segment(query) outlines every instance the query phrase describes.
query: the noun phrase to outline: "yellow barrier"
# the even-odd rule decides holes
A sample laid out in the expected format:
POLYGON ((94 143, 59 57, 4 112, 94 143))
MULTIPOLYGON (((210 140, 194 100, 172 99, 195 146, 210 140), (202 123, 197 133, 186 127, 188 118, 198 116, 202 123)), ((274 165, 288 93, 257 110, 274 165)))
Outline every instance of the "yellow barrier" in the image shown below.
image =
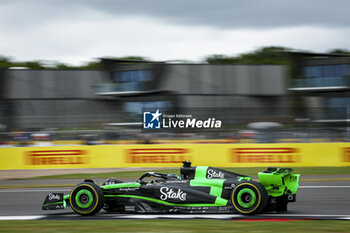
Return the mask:
MULTIPOLYGON (((234 139, 171 139, 173 140, 167 139, 169 140, 163 139, 155 139, 151 142, 158 144, 180 144, 211 143, 235 143, 240 142, 244 143, 248 141, 247 140, 247 139, 241 139, 242 140, 234 139)), ((105 140, 97 141, 105 144, 142 144, 144 140, 145 139, 140 139, 138 140, 105 140)), ((55 140, 51 141, 44 141, 47 142, 51 143, 54 145, 85 145, 86 141, 82 140, 55 140)), ((7 143, 13 146, 20 145, 24 142, 17 141, 8 141, 7 143)), ((41 142, 43 141, 24 141, 28 145, 33 145, 36 143, 41 142)), ((248 142, 254 143, 254 140, 250 139, 248 139, 249 140, 251 140, 248 142)))
MULTIPOLYGON (((257 143, 257 140, 253 139, 151 139, 152 143, 159 144, 206 144, 227 143, 257 143)), ((85 145, 86 141, 82 140, 55 140, 51 141, 43 141, 45 142, 52 143, 52 145, 68 146, 75 145, 85 145)), ((120 145, 125 144, 142 144, 144 141, 144 139, 137 140, 98 140, 97 143, 108 144, 116 144, 120 145)), ((27 141, 23 142, 17 141, 8 141, 7 144, 13 146, 19 146, 23 143, 33 146, 37 143, 44 142, 42 141, 27 141)), ((304 141, 300 139, 287 138, 282 139, 276 139, 276 143, 297 143, 304 141)), ((317 143, 326 143, 330 140, 323 138, 314 138, 309 140, 310 142, 317 143)))
POLYGON ((350 143, 285 143, 281 144, 176 144, 156 145, 158 144, 140 145, 114 145, 80 146, 38 147, 26 147, 0 148, 0 170, 15 169, 86 168, 134 167, 176 167, 180 166, 182 161, 187 160, 191 160, 194 165, 205 165, 223 167, 244 167, 289 166, 293 167, 304 166, 350 166, 350 143))

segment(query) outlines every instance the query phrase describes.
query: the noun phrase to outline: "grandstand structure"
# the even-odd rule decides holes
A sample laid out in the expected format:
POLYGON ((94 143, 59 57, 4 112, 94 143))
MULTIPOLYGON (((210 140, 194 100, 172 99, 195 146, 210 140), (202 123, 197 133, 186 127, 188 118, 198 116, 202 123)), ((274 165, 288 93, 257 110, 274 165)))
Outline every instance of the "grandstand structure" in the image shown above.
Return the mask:
POLYGON ((291 77, 288 89, 290 96, 297 97, 307 111, 310 109, 318 109, 322 111, 315 111, 309 114, 319 122, 336 124, 338 123, 343 124, 350 121, 350 54, 309 53, 305 52, 295 52, 290 53, 296 65, 297 69, 296 77, 291 77))
MULTIPOLYGON (((67 70, 45 69, 41 70, 23 69, 4 69, 1 73, 1 124, 7 125, 8 129, 70 128, 77 127, 95 126, 110 122, 130 122, 141 121, 140 115, 143 107, 165 108, 180 112, 186 109, 203 108, 208 114, 216 112, 209 109, 224 109, 233 108, 238 109, 241 114, 243 109, 250 108, 265 109, 288 107, 287 98, 287 78, 286 67, 278 65, 222 65, 200 64, 170 64, 162 62, 151 62, 105 59, 100 60, 106 69, 98 70, 67 70)), ((232 118, 231 112, 227 112, 221 117, 232 118)))
POLYGON ((298 68, 297 77, 292 77, 288 71, 289 67, 280 65, 195 64, 139 61, 101 58, 101 63, 104 68, 99 70, 19 69, 0 69, 0 124, 3 130, 32 130, 52 128, 66 129, 83 128, 98 128, 108 123, 125 126, 132 125, 139 126, 142 120, 141 114, 143 108, 159 108, 182 114, 195 113, 204 119, 211 117, 222 120, 228 125, 246 125, 252 122, 266 121, 284 124, 301 123, 316 121, 336 122, 340 120, 347 123, 349 116, 349 89, 350 59, 348 55, 338 55, 291 53, 298 68), (295 102, 303 106, 303 111, 295 111, 295 102), (342 109, 334 112, 334 108, 342 109))

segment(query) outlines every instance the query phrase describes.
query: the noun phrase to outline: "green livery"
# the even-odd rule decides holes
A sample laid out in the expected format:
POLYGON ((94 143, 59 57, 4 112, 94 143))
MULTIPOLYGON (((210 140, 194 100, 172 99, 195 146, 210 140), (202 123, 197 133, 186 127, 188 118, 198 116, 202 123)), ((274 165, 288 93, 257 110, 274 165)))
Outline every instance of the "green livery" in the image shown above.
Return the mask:
POLYGON ((300 175, 298 174, 291 174, 291 173, 293 169, 289 168, 270 168, 270 172, 267 173, 261 172, 258 173, 259 181, 264 187, 266 189, 267 193, 273 197, 277 197, 283 195, 286 189, 287 189, 288 192, 292 194, 296 194, 297 191, 299 186, 299 179, 300 175))
POLYGON ((253 181, 251 177, 217 168, 206 166, 191 166, 191 162, 185 161, 180 169, 180 175, 151 172, 146 172, 135 182, 124 182, 115 178, 108 178, 100 187, 91 180, 87 180, 75 186, 69 194, 57 193, 50 193, 46 198, 42 207, 45 210, 62 209, 69 205, 73 211, 81 215, 95 215, 102 209, 108 212, 121 213, 226 213, 255 214, 263 212, 287 210, 287 203, 296 201, 296 194, 299 184, 299 174, 292 174, 293 168, 276 168, 270 167, 266 171, 257 173, 259 181, 253 181))

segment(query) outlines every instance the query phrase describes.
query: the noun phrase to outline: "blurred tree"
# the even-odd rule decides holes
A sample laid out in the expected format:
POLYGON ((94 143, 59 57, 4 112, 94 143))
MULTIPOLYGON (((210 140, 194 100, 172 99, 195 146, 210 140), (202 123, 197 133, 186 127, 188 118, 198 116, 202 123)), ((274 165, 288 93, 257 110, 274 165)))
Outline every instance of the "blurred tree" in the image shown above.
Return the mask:
POLYGON ((2 56, 0 56, 0 67, 4 67, 7 68, 12 66, 12 63, 9 58, 2 56))
POLYGON ((54 61, 35 61, 15 62, 13 61, 9 58, 4 56, 0 56, 0 67, 10 68, 11 67, 24 67, 30 69, 102 69, 101 63, 98 61, 89 62, 83 65, 79 66, 74 66, 54 61))
POLYGON ((218 54, 216 55, 211 55, 205 59, 206 62, 210 64, 235 64, 239 63, 239 61, 238 57, 231 57, 223 55, 218 54))
MULTIPOLYGON (((293 71, 295 65, 292 60, 288 52, 294 51, 289 48, 278 46, 268 46, 256 50, 252 52, 242 54, 235 56, 230 56, 219 54, 210 55, 203 60, 209 64, 272 64, 285 65, 289 67, 292 74, 296 72, 293 71)), ((0 67, 25 67, 31 69, 104 69, 100 61, 92 61, 82 65, 78 66, 74 66, 63 63, 52 61, 36 61, 16 62, 12 61, 9 57, 0 56, 0 67)), ((130 60, 141 61, 151 61, 150 59, 140 56, 127 56, 123 57, 113 57, 112 59, 130 60)), ((350 51, 343 49, 331 49, 328 53, 345 54, 350 54, 350 51)))
POLYGON ((120 57, 119 59, 131 60, 146 61, 150 61, 150 60, 144 57, 138 56, 126 56, 124 57, 120 57))
POLYGON ((53 65, 52 68, 55 69, 73 69, 73 67, 68 65, 64 63, 57 63, 53 65))
POLYGON ((13 61, 9 58, 4 56, 0 56, 0 67, 4 67, 8 68, 13 67, 23 67, 31 69, 43 69, 45 68, 42 63, 41 61, 33 61, 19 62, 15 62, 13 61))
POLYGON ((288 48, 275 46, 271 46, 269 47, 264 47, 257 50, 249 53, 245 53, 237 56, 213 55, 206 58, 205 61, 210 64, 271 64, 290 65, 290 58, 288 52, 291 52, 292 50, 288 48))
POLYGON ((333 49, 329 51, 329 53, 334 54, 350 54, 350 51, 345 49, 341 49, 337 48, 338 49, 333 49))
POLYGON ((103 69, 103 67, 101 63, 102 62, 97 61, 95 62, 89 62, 85 65, 81 66, 81 69, 94 69, 96 70, 103 69))
POLYGON ((21 62, 17 63, 16 62, 17 66, 21 67, 25 67, 31 69, 43 69, 45 68, 41 63, 40 61, 30 61, 26 62, 21 62))
POLYGON ((290 55, 289 52, 292 52, 293 50, 289 48, 277 46, 270 46, 268 47, 264 47, 256 50, 252 52, 246 53, 236 56, 231 56, 233 57, 222 55, 212 55, 206 58, 205 61, 210 64, 267 64, 284 65, 288 68, 289 76, 293 78, 298 76, 298 67, 294 60, 290 55))

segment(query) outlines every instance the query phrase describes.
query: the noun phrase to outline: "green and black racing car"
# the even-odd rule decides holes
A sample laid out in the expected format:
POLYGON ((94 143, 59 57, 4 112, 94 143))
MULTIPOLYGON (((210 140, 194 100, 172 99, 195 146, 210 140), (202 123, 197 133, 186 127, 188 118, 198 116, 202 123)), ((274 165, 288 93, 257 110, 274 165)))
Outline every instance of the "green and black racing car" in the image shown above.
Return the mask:
POLYGON ((113 178, 109 178, 100 186, 89 179, 75 186, 67 196, 62 193, 52 193, 48 194, 42 207, 43 210, 53 210, 62 209, 69 205, 79 215, 95 215, 102 209, 108 212, 121 213, 201 213, 225 213, 256 214, 267 211, 286 211, 288 202, 295 202, 299 183, 299 174, 292 174, 293 168, 280 168, 270 167, 266 171, 258 173, 259 182, 253 181, 251 177, 208 166, 191 166, 191 162, 185 161, 180 169, 181 176, 174 174, 166 174, 154 172, 146 172, 135 182, 126 182, 113 178))

